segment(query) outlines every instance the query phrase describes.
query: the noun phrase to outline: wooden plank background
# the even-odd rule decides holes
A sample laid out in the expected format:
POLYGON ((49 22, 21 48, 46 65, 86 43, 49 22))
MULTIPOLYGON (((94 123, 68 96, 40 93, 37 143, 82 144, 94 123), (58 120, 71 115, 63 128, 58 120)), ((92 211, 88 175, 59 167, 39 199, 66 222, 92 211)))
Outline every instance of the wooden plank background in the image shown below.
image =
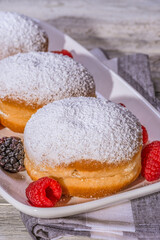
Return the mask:
MULTIPOLYGON (((136 0, 132 1, 128 0, 113 0, 115 1, 107 0, 38 0, 34 1, 30 0, 0 0, 0 11, 14 11, 46 21, 69 35, 89 50, 95 47, 100 47, 108 50, 110 57, 131 53, 144 53, 149 55, 150 59, 151 75, 154 82, 156 96, 160 99, 160 0, 136 0)), ((0 240, 9 240, 13 239, 20 240, 29 240, 31 239, 21 221, 19 212, 9 204, 0 196, 0 240)), ((81 239, 83 238, 67 237, 65 239, 81 239)))

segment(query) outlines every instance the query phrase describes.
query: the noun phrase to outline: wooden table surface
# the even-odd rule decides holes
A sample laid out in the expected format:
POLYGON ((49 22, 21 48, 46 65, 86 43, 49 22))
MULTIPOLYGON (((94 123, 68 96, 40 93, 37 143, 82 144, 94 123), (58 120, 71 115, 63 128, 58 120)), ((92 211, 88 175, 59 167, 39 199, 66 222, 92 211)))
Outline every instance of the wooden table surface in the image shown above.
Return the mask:
MULTIPOLYGON (((136 0, 132 1, 128 0, 113 0, 115 1, 107 0, 38 0, 34 1, 30 0, 7 0, 0 0, 0 10, 5 11, 14 11, 46 21, 69 35, 89 50, 95 47, 100 47, 108 50, 110 57, 131 53, 143 53, 148 54, 150 58, 151 74, 155 88, 156 96, 160 99, 160 0, 136 0)), ((19 212, 1 197, 0 198, 0 240, 29 240, 31 239, 21 221, 19 212)), ((65 239, 83 239, 81 238, 66 238, 65 239)))

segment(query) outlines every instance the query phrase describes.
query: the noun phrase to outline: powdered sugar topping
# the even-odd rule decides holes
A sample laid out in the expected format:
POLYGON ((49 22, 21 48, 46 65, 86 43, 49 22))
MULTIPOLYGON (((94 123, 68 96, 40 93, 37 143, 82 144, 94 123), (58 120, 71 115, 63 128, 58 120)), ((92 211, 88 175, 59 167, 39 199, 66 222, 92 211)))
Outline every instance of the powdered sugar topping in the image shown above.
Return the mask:
POLYGON ((142 132, 141 125, 138 120, 130 111, 123 107, 110 101, 94 98, 78 97, 80 98, 71 98, 65 99, 48 104, 34 114, 28 122, 25 129, 24 136, 24 142, 25 148, 30 159, 32 159, 36 165, 42 164, 51 164, 51 166, 63 164, 61 163, 69 164, 76 161, 84 159, 95 160, 102 162, 113 163, 118 163, 122 161, 129 161, 139 150, 140 145, 142 145, 142 132))
POLYGON ((45 32, 39 25, 39 24, 30 18, 26 16, 17 13, 7 12, 0 12, 0 59, 16 54, 19 52, 40 51, 47 51, 48 47, 48 38, 45 32))
POLYGON ((4 59, 0 61, 0 99, 9 99, 20 102, 24 102, 28 105, 35 105, 41 106, 53 101, 58 100, 63 98, 79 96, 94 96, 95 92, 95 86, 93 78, 86 68, 72 59, 67 56, 60 55, 47 52, 33 52, 29 53, 21 53, 4 59))

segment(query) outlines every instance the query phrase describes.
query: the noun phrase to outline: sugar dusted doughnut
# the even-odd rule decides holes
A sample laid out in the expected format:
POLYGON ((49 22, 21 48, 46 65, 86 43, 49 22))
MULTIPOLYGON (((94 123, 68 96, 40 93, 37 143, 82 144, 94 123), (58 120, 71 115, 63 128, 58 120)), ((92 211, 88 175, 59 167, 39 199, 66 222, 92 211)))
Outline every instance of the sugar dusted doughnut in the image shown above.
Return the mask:
POLYGON ((48 39, 47 35, 37 22, 26 16, 17 13, 7 12, 1 12, 0 10, 0 59, 16 54, 20 52, 41 51, 47 51, 48 49, 48 39))
POLYGON ((80 98, 71 98, 65 99, 51 103, 38 110, 31 118, 26 125, 24 133, 24 144, 26 153, 25 166, 30 176, 34 181, 44 176, 49 176, 58 180, 63 188, 63 193, 73 196, 86 197, 100 197, 114 193, 126 186, 137 178, 141 170, 141 162, 142 132, 141 125, 137 119, 130 111, 123 107, 110 101, 94 98, 78 97, 80 98))
POLYGON ((22 53, 4 59, 0 61, 0 119, 2 124, 14 131, 23 133, 26 123, 34 112, 35 113, 40 108, 45 105, 56 100, 70 97, 89 96, 95 96, 95 86, 93 78, 86 68, 69 57, 57 54, 44 52, 33 52, 29 53, 22 53))

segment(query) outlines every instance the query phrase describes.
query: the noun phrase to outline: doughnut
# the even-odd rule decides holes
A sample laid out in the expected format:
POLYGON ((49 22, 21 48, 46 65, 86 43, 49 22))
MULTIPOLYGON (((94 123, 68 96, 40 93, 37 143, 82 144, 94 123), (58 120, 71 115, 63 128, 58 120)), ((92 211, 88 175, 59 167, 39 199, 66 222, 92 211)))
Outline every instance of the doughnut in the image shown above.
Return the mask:
POLYGON ((17 13, 7 12, 1 12, 0 10, 0 60, 9 56, 14 55, 21 52, 40 51, 47 51, 48 49, 48 38, 46 33, 40 26, 37 22, 26 16, 17 13))
POLYGON ((36 112, 41 107, 51 102, 65 98, 82 96, 91 97, 95 97, 95 84, 93 78, 86 68, 69 57, 57 54, 46 52, 32 52, 28 53, 21 53, 4 59, 0 61, 0 73, 0 118, 2 125, 7 127, 16 132, 23 132, 27 121, 28 121, 32 114, 36 112))
POLYGON ((137 118, 126 108, 107 100, 98 98, 88 97, 79 97, 75 98, 70 98, 57 101, 50 103, 37 111, 27 123, 24 131, 25 163, 26 170, 31 179, 36 180, 45 176, 52 177, 58 180, 61 184, 64 195, 74 196, 88 198, 97 198, 116 193, 131 183, 139 176, 141 169, 142 130, 141 125, 137 118))

